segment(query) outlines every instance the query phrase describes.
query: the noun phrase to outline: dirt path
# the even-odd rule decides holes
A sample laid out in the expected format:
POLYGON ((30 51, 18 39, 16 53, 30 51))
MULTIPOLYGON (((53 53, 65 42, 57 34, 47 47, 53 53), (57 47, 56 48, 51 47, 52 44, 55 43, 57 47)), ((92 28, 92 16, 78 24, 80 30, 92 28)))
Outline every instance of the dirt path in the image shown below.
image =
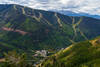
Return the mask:
POLYGON ((18 29, 9 28, 5 27, 2 27, 2 30, 6 31, 10 31, 17 32, 23 35, 25 35, 29 33, 18 29))

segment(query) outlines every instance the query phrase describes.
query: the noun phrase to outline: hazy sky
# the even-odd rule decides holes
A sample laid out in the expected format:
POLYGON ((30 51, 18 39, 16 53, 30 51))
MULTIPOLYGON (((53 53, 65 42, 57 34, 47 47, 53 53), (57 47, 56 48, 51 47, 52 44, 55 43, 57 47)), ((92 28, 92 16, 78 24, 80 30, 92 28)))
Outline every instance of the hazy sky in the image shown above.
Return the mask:
POLYGON ((76 13, 81 12, 92 14, 100 15, 100 0, 0 0, 0 4, 5 4, 5 3, 9 4, 7 3, 12 4, 19 4, 27 6, 38 9, 49 10, 66 10, 64 11, 69 10, 74 12, 78 12, 76 13))

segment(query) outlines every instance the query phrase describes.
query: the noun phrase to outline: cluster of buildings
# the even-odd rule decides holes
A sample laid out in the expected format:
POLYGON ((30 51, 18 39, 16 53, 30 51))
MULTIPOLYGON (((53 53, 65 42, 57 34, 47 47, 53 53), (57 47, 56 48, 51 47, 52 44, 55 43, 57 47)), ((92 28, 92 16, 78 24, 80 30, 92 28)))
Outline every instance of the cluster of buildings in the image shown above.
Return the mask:
POLYGON ((43 57, 47 57, 48 51, 44 50, 39 50, 37 51, 36 51, 34 56, 36 57, 39 56, 43 57))

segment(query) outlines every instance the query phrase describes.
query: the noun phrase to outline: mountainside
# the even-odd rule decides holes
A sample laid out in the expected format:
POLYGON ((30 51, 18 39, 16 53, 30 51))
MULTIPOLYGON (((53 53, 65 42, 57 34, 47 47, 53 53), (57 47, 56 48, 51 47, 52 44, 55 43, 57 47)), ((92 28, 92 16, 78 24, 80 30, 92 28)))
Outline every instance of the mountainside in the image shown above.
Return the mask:
POLYGON ((40 49, 46 49, 61 48, 65 47, 73 43, 81 41, 90 39, 95 37, 99 35, 100 35, 100 20, 88 17, 75 17, 62 15, 58 13, 45 11, 33 9, 26 7, 12 4, 10 5, 0 5, 0 50, 1 48, 0 52, 9 51, 7 50, 12 50, 27 51, 35 50, 40 49))
POLYGON ((93 40, 81 42, 74 44, 73 44, 65 49, 60 51, 57 53, 51 56, 46 59, 45 60, 41 65, 40 63, 40 67, 100 67, 100 37, 98 38, 97 38, 93 40))

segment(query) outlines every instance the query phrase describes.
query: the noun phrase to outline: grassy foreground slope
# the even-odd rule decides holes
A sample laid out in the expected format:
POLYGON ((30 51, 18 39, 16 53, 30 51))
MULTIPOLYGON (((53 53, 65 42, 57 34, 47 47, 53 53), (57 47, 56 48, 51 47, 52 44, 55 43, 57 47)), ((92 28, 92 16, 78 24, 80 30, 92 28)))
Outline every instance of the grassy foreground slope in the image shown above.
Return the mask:
POLYGON ((40 63, 40 67, 100 67, 100 38, 96 38, 96 39, 89 41, 80 42, 75 44, 73 44, 67 48, 63 50, 62 50, 55 54, 49 57, 41 64, 40 63))

